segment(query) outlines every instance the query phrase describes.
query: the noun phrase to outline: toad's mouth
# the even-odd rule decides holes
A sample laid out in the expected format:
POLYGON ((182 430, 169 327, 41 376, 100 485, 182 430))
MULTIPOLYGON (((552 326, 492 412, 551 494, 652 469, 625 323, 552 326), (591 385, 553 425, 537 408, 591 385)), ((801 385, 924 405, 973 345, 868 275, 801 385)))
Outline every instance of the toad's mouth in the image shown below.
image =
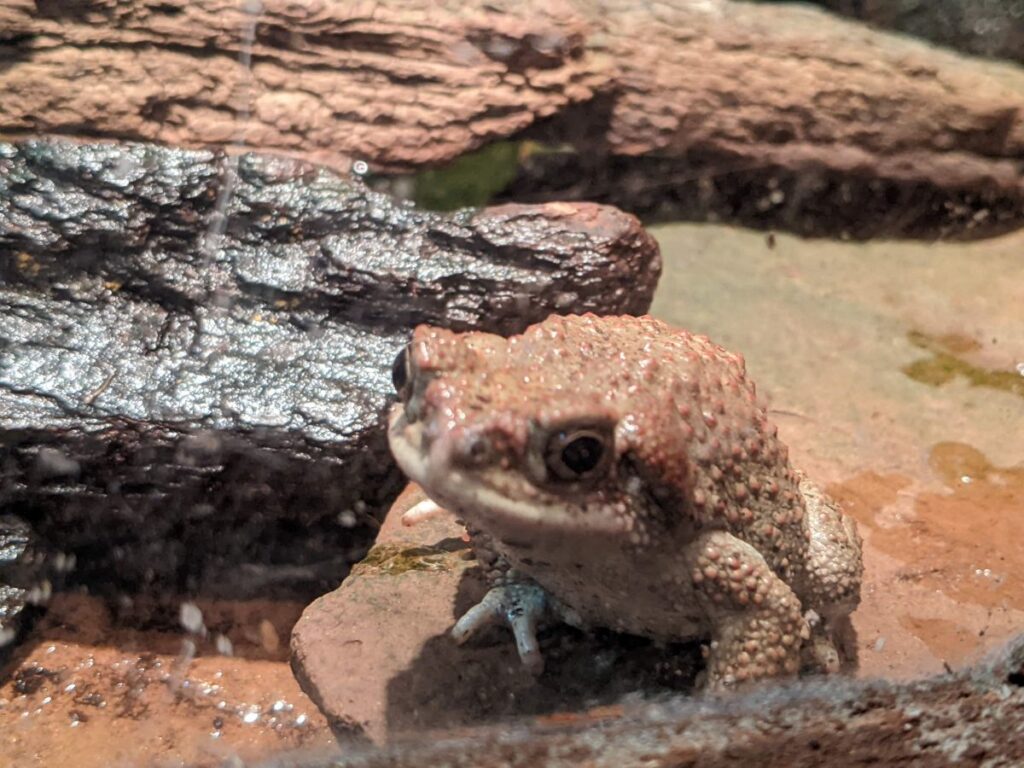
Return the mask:
POLYGON ((470 521, 477 521, 487 527, 501 527, 513 533, 516 529, 559 531, 578 530, 582 526, 592 533, 619 533, 623 524, 613 516, 583 512, 577 505, 563 503, 559 496, 540 490, 520 474, 493 468, 489 471, 468 471, 451 462, 452 448, 444 435, 429 441, 425 434, 423 422, 408 420, 403 404, 398 403, 390 411, 388 439, 391 451, 399 466, 410 480, 418 484, 430 498, 440 505, 470 521))

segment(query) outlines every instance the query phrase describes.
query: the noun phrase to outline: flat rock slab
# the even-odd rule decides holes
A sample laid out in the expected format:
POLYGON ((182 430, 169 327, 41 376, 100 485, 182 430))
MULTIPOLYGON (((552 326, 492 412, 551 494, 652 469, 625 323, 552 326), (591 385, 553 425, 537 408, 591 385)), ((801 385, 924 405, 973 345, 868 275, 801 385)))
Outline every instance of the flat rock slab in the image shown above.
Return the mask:
POLYGON ((327 716, 339 738, 366 737, 375 742, 390 741, 415 731, 480 724, 511 716, 578 711, 612 705, 634 691, 645 695, 691 690, 701 660, 697 643, 658 648, 645 639, 605 633, 590 636, 563 626, 543 630, 540 640, 546 663, 545 672, 536 680, 523 670, 508 629, 495 627, 460 648, 448 634, 456 619, 483 596, 487 586, 472 556, 463 527, 447 514, 406 527, 400 521, 401 512, 424 497, 416 486, 409 486, 389 512, 375 546, 337 590, 316 600, 305 611, 292 632, 292 665, 301 686, 327 716))
POLYGON ((350 562, 360 558, 402 483, 386 446, 384 415, 392 398, 391 363, 417 323, 513 333, 553 312, 638 313, 648 308, 661 266, 657 245, 632 216, 594 204, 512 205, 446 215, 423 212, 368 189, 359 180, 300 162, 253 154, 230 158, 218 152, 177 150, 145 144, 86 144, 37 140, 0 145, 0 507, 26 521, 52 549, 76 555, 76 581, 134 591, 150 586, 205 595, 266 597, 270 589, 305 598, 336 586, 350 562))

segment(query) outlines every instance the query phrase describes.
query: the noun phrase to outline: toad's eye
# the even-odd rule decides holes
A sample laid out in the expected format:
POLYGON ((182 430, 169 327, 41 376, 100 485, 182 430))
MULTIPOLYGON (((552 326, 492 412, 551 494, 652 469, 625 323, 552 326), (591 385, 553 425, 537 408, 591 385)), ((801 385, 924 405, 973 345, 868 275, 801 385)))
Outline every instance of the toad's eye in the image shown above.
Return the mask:
POLYGON ((551 434, 546 445, 544 459, 546 467, 553 478, 569 481, 584 481, 598 476, 608 466, 610 436, 595 429, 559 430, 551 434))
POLYGON ((396 391, 400 396, 404 397, 411 378, 410 364, 408 352, 408 346, 402 348, 396 356, 392 366, 391 373, 393 385, 396 391))

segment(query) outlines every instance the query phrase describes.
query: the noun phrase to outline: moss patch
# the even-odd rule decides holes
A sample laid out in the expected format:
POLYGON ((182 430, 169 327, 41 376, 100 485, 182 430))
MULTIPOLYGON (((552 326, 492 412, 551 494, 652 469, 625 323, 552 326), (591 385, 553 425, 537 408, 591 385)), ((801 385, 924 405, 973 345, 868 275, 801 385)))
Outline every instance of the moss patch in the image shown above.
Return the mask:
POLYGON ((451 569, 457 561, 462 560, 462 554, 469 545, 463 544, 460 548, 443 544, 431 546, 403 547, 385 544, 374 546, 367 554, 353 569, 353 573, 362 573, 371 572, 375 574, 398 575, 410 571, 446 571, 451 569))
POLYGON ((418 207, 439 211, 449 211, 469 207, 481 207, 489 203, 515 180, 523 163, 533 156, 541 155, 574 153, 574 149, 565 145, 549 145, 530 140, 494 142, 464 155, 441 167, 421 172, 412 177, 414 182, 413 198, 418 207))
POLYGON ((958 376, 965 377, 972 386, 986 387, 1012 393, 1024 398, 1024 376, 1017 372, 987 369, 967 362, 960 356, 979 349, 980 345, 973 339, 953 334, 933 337, 919 331, 910 331, 907 339, 915 346, 930 352, 931 356, 914 362, 901 368, 905 374, 916 381, 934 386, 945 384, 958 376))

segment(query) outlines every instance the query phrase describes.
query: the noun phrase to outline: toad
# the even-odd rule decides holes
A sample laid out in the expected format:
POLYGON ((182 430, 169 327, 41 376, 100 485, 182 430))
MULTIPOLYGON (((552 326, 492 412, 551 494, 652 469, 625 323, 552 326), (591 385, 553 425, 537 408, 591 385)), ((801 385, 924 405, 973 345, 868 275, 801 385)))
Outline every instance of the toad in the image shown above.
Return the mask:
POLYGON ((552 617, 583 629, 601 627, 667 642, 706 637, 707 683, 714 689, 773 676, 791 676, 806 666, 832 671, 839 667, 838 643, 859 600, 862 566, 860 540, 853 520, 796 470, 745 373, 744 359, 699 335, 676 329, 652 317, 552 316, 513 337, 421 326, 396 360, 393 377, 400 399, 390 414, 389 443, 399 466, 438 504, 463 520, 491 588, 480 602, 457 621, 451 633, 459 643, 494 621, 508 623, 525 668, 537 674, 544 666, 536 635, 540 621, 552 617))

